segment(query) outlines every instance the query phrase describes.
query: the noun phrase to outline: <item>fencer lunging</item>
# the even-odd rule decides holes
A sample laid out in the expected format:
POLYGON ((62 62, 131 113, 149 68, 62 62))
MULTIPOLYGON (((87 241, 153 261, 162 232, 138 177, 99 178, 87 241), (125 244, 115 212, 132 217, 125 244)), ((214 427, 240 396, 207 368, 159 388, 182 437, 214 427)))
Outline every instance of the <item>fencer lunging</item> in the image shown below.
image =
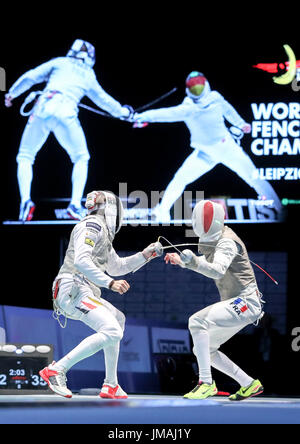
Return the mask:
POLYGON ((65 149, 73 164, 72 178, 72 195, 67 211, 70 217, 76 220, 80 220, 84 213, 81 202, 88 175, 88 162, 90 158, 85 136, 78 117, 78 104, 85 95, 98 106, 116 117, 128 118, 131 112, 129 106, 121 106, 118 102, 105 92, 98 82, 93 68, 95 61, 95 47, 84 40, 77 39, 73 44, 66 57, 55 58, 23 74, 11 87, 5 97, 5 106, 10 107, 14 99, 22 94, 34 85, 46 82, 46 86, 36 102, 23 133, 17 157, 18 168, 17 175, 21 201, 19 219, 23 221, 31 220, 36 206, 31 199, 31 187, 33 176, 33 165, 37 154, 52 131, 61 146, 65 149))
POLYGON ((115 280, 110 276, 119 276, 124 275, 146 262, 155 253, 155 245, 151 244, 141 252, 131 256, 120 258, 111 244, 122 223, 123 206, 119 198, 110 192, 95 191, 87 195, 86 205, 89 214, 73 228, 63 264, 53 284, 53 295, 54 313, 61 324, 61 314, 67 319, 80 320, 96 332, 88 337, 61 359, 40 371, 41 376, 55 393, 68 398, 72 397, 72 393, 66 386, 66 372, 77 363, 103 349, 104 351, 106 376, 100 394, 104 398, 126 398, 127 396, 118 383, 117 368, 120 342, 122 338, 125 325, 125 315, 110 303, 101 297, 100 286, 122 294, 129 290, 130 286, 126 280, 115 280))
POLYGON ((257 395, 264 390, 260 381, 248 375, 219 350, 220 346, 246 326, 257 321, 263 316, 261 296, 257 286, 255 275, 249 259, 245 245, 232 229, 224 225, 224 210, 222 206, 210 201, 201 201, 194 208, 192 218, 193 228, 199 239, 199 252, 202 256, 197 256, 190 250, 184 250, 181 255, 174 253, 168 253, 165 257, 165 261, 194 271, 214 280, 220 295, 220 302, 209 306, 192 315, 189 320, 189 328, 193 341, 194 346, 193 351, 197 359, 199 371, 199 382, 195 389, 183 396, 190 399, 204 399, 218 393, 216 383, 212 380, 211 366, 234 379, 240 385, 240 389, 228 399, 235 401, 241 400, 257 395))
POLYGON ((134 115, 137 127, 143 122, 184 122, 190 132, 190 145, 193 150, 176 173, 166 189, 161 202, 153 211, 159 222, 169 222, 171 208, 184 191, 187 185, 198 179, 220 163, 232 170, 251 187, 255 190, 259 198, 272 200, 276 213, 281 212, 281 203, 275 191, 268 181, 258 179, 255 165, 240 145, 236 143, 225 124, 224 119, 233 125, 239 128, 245 133, 251 133, 251 125, 245 122, 232 106, 216 91, 211 91, 209 83, 202 73, 193 70, 186 79, 186 97, 180 105, 172 107, 150 110, 134 115))

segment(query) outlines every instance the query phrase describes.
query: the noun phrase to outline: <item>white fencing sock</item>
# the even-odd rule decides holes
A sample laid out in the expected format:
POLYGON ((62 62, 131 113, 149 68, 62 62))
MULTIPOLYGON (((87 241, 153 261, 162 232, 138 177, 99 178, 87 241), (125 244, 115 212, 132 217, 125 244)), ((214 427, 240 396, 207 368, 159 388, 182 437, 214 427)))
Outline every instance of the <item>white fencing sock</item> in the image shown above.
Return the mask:
POLYGON ((21 204, 23 204, 28 200, 30 200, 31 189, 31 185, 33 177, 33 170, 32 163, 28 160, 23 159, 18 161, 17 173, 17 177, 18 181, 21 200, 21 204))
POLYGON ((106 344, 109 345, 111 344, 111 339, 103 333, 98 332, 86 338, 77 346, 64 357, 60 360, 55 363, 51 368, 55 370, 62 370, 66 372, 73 366, 80 361, 94 354, 103 348, 106 344))
POLYGON ((77 208, 81 206, 81 201, 86 183, 88 174, 88 161, 84 160, 79 160, 74 164, 72 174, 72 193, 71 204, 75 205, 77 208))
POLYGON ((203 329, 190 329, 192 335, 194 346, 193 351, 197 359, 199 371, 199 379, 203 382, 208 384, 212 384, 211 364, 209 346, 209 336, 207 331, 203 329))
POLYGON ((105 368, 106 373, 104 382, 105 384, 109 384, 114 386, 118 385, 117 370, 118 360, 119 356, 120 342, 118 342, 110 346, 104 348, 105 368))
POLYGON ((219 351, 215 351, 211 356, 211 365, 218 370, 232 378, 239 383, 241 387, 246 387, 252 383, 254 379, 249 376, 235 364, 225 355, 219 351))

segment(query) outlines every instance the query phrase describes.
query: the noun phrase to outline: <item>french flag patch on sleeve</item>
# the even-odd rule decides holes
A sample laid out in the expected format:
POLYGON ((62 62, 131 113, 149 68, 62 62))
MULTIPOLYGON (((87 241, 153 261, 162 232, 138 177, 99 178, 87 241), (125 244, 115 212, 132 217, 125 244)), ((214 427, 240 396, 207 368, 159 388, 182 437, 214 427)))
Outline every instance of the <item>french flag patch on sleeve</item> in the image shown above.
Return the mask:
POLYGON ((244 313, 248 308, 244 301, 240 298, 238 298, 231 302, 231 304, 238 315, 239 314, 244 313))

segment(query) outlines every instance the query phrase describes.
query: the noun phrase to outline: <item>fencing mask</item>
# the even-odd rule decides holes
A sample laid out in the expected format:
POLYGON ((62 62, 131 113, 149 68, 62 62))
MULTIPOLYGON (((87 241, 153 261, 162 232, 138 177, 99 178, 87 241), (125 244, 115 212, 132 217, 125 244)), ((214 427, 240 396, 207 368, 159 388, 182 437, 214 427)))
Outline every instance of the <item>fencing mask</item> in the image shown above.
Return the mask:
POLYGON ((207 80, 204 75, 200 72, 196 71, 192 71, 188 76, 186 79, 186 91, 187 95, 195 101, 197 101, 203 98, 210 90, 210 88, 207 80))
POLYGON ((97 214, 103 216, 111 237, 114 238, 115 234, 119 231, 122 225, 124 209, 120 198, 113 193, 108 191, 93 191, 87 195, 85 206, 88 210, 88 215, 92 215, 97 214))
POLYGON ((80 39, 76 39, 67 54, 68 57, 73 57, 78 58, 83 60, 88 66, 93 67, 95 63, 95 48, 93 45, 86 41, 80 39))
POLYGON ((224 208, 220 204, 207 200, 202 200, 195 205, 192 215, 192 222, 193 228, 195 233, 199 236, 200 242, 216 242, 220 237, 222 233, 224 226, 225 213, 224 208))

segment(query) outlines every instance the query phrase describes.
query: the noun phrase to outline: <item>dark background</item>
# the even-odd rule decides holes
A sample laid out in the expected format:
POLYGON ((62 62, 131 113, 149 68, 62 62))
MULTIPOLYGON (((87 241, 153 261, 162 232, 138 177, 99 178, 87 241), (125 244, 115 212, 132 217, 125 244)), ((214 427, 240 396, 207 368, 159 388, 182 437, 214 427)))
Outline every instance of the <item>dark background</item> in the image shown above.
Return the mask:
MULTIPOLYGON (((95 71, 102 87, 121 103, 138 107, 177 86, 179 90, 162 104, 168 106, 180 103, 184 96, 184 81, 190 71, 199 70, 205 73, 212 87, 223 95, 247 121, 251 119, 249 103, 257 101, 299 101, 299 95, 288 86, 274 85, 269 74, 253 69, 252 65, 265 62, 287 61, 283 46, 287 42, 300 59, 300 44, 294 26, 286 27, 284 17, 263 17, 259 11, 244 11, 215 9, 207 14, 196 4, 178 4, 163 11, 161 6, 144 6, 143 13, 135 3, 121 8, 117 5, 108 12, 103 9, 99 13, 90 6, 73 7, 65 14, 52 6, 46 10, 36 9, 35 14, 18 12, 18 21, 7 14, 6 29, 2 29, 1 66, 5 68, 7 77, 7 89, 26 71, 54 57, 65 55, 75 38, 86 39, 95 45, 97 58, 95 71)), ((118 192, 118 183, 128 182, 128 192, 136 190, 163 190, 189 153, 189 134, 183 123, 151 125, 143 130, 133 129, 128 123, 102 118, 82 109, 79 115, 87 140, 91 156, 86 191, 103 188, 118 192)), ((72 226, 60 227, 16 227, 0 226, 3 268, 0 304, 51 309, 51 286, 59 266, 60 238, 69 236, 72 226)), ((291 329, 299 325, 298 263, 297 252, 299 247, 298 210, 297 206, 288 206, 287 221, 282 224, 236 225, 232 228, 242 237, 250 251, 288 251, 288 300, 287 333, 277 348, 271 371, 280 379, 284 371, 288 372, 287 383, 292 380, 299 396, 300 386, 295 380, 299 367, 299 354, 291 351, 291 329)), ((0 106, 2 157, 2 186, 1 219, 18 219, 19 195, 16 176, 16 155, 26 120, 19 115, 19 108, 25 96, 15 99, 13 108, 5 109, 2 94, 0 106)), ((67 155, 51 136, 37 157, 31 197, 69 197, 71 190, 70 178, 72 166, 67 155)), ((158 235, 164 235, 175 241, 183 241, 184 228, 125 227, 115 239, 115 250, 138 250, 155 241, 158 235)), ((219 165, 213 172, 190 186, 189 190, 232 193, 236 190, 245 197, 254 197, 252 191, 236 176, 219 165)), ((280 197, 300 198, 298 181, 281 184, 272 183, 280 197)), ((252 366, 255 361, 244 349, 244 359, 252 366)), ((289 158, 293 165, 299 165, 299 159, 289 158)), ((92 105, 86 98, 83 103, 92 105)))

